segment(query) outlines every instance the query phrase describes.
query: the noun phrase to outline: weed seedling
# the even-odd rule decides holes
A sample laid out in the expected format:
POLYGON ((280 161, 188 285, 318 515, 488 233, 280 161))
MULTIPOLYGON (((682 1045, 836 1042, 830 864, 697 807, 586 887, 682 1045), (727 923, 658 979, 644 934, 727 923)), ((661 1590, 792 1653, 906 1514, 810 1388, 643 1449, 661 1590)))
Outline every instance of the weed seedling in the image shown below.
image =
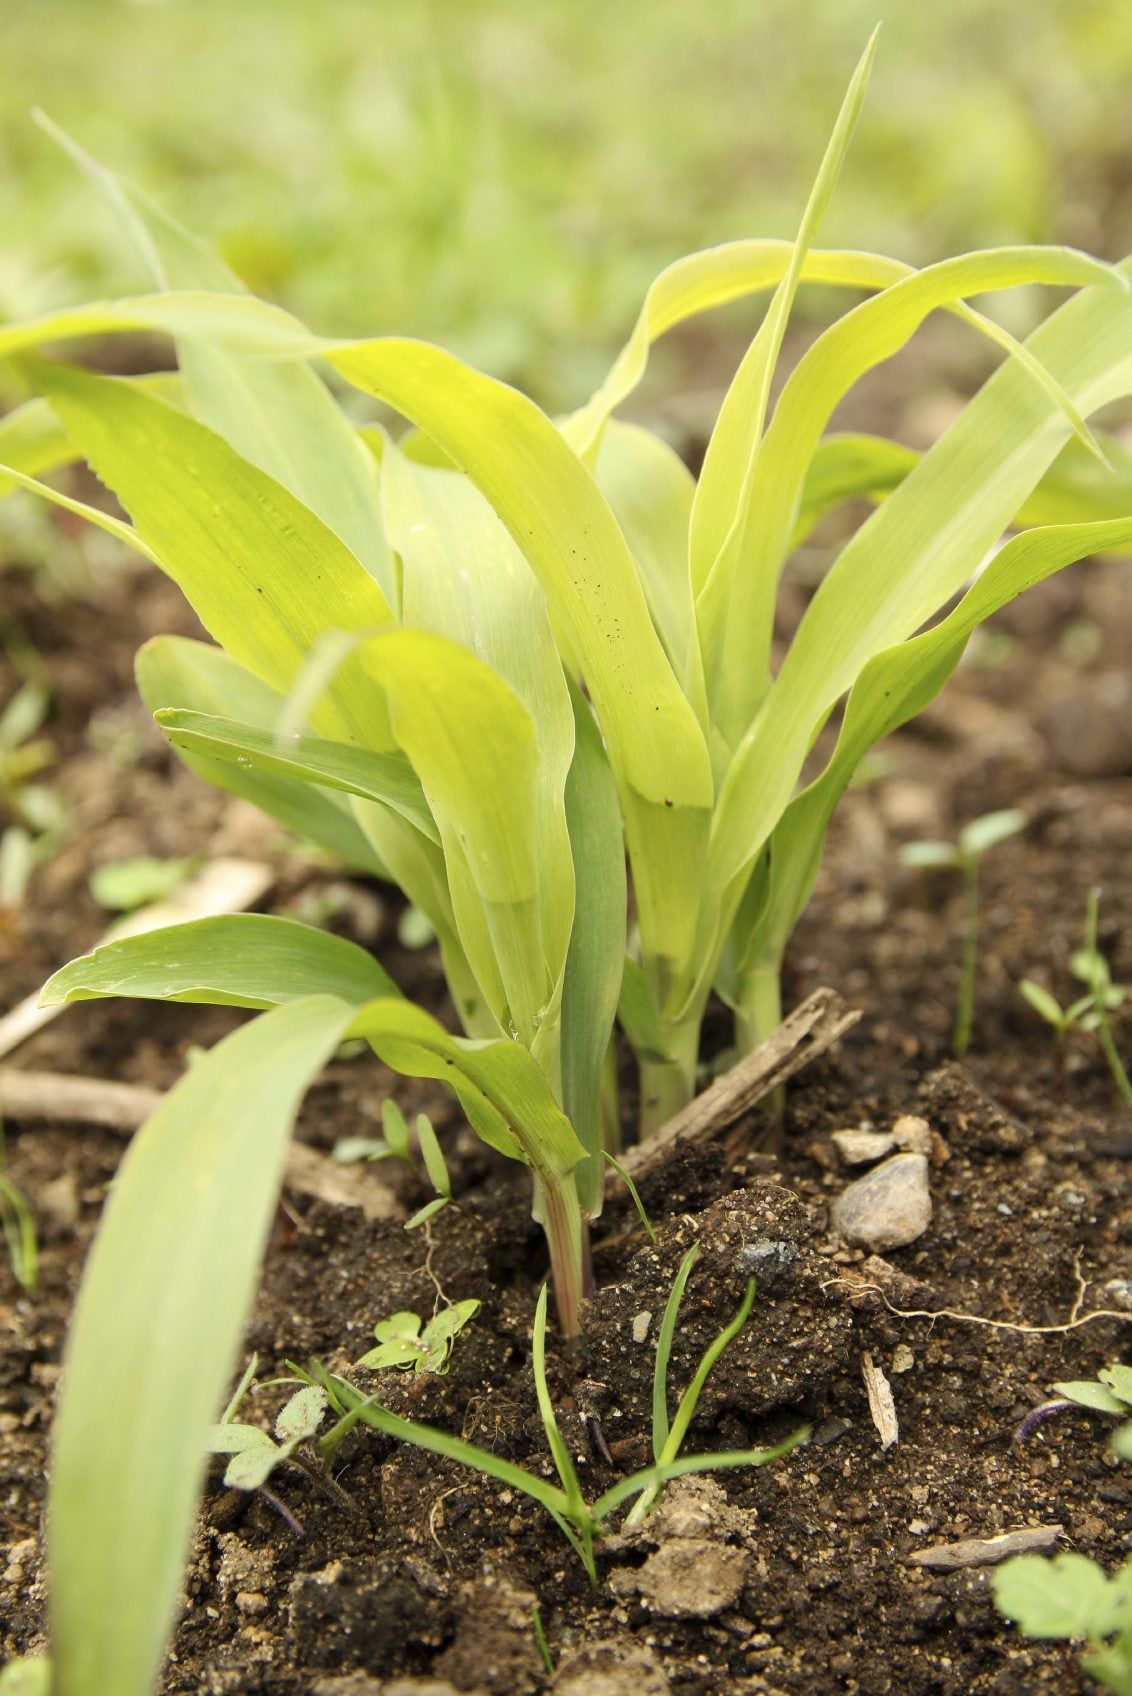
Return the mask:
MULTIPOLYGON (((402 1111, 393 1098, 387 1098, 381 1106, 383 1134, 381 1139, 355 1138, 341 1139, 334 1147, 333 1158, 343 1164, 363 1160, 374 1162, 396 1157, 412 1163, 411 1135, 402 1111)), ((406 1221, 405 1230, 416 1229, 434 1217, 452 1201, 451 1180, 437 1134, 427 1114, 421 1112, 416 1115, 415 1127, 418 1145, 427 1177, 435 1192, 434 1198, 419 1209, 406 1221)))
POLYGON ((969 1047, 972 1035, 977 977, 980 914, 979 872, 982 857, 992 847, 1022 830, 1027 822, 1026 815, 1018 809, 1006 809, 985 815, 961 829, 956 842, 926 841, 906 844, 899 853, 905 865, 920 868, 953 868, 961 872, 964 889, 964 911, 961 974, 951 1046, 956 1056, 964 1055, 969 1047))
POLYGON ((414 1312, 398 1312, 374 1325, 374 1333, 378 1346, 365 1354, 356 1364, 374 1371, 388 1368, 446 1374, 455 1339, 479 1310, 481 1303, 474 1299, 467 1299, 443 1308, 426 1323, 414 1312))
POLYGON ((254 1379, 257 1361, 254 1355, 221 1419, 209 1432, 209 1451, 231 1456, 223 1478, 226 1486, 247 1491, 259 1490, 279 1465, 296 1458, 300 1450, 311 1443, 326 1412, 328 1401, 326 1391, 317 1385, 303 1385, 286 1403, 274 1422, 274 1437, 257 1426, 237 1421, 236 1415, 254 1379))
POLYGON ((810 1435, 805 1427, 775 1447, 681 1457, 679 1452, 711 1368, 748 1319, 756 1292, 751 1280, 735 1317, 707 1349, 669 1427, 665 1377, 683 1289, 699 1251, 694 1245, 683 1258, 670 1295, 658 1343, 654 1381, 653 1448, 656 1464, 617 1483, 591 1503, 585 1499, 574 1463, 557 1423, 546 1375, 545 1350, 547 1291, 544 1285, 537 1303, 533 1335, 532 1361, 539 1411, 559 1481, 557 1485, 488 1451, 433 1427, 403 1419, 384 1408, 375 1397, 366 1398, 350 1382, 315 1362, 309 1374, 298 1373, 306 1384, 322 1386, 339 1421, 319 1442, 319 1450, 327 1459, 358 1422, 483 1473, 531 1497, 547 1510, 583 1563, 592 1585, 598 1587, 594 1544, 606 1532, 613 1512, 635 1497, 637 1501, 625 1526, 640 1525, 664 1483, 681 1475, 765 1464, 791 1451, 810 1435))
POLYGON ((1055 1034, 1056 1065, 1060 1087, 1064 1092, 1067 1036, 1076 1029, 1096 1034, 1118 1092, 1125 1104, 1132 1104, 1132 1084, 1116 1049, 1109 1022, 1109 1014, 1123 1007, 1128 993, 1127 986, 1113 984, 1109 965, 1097 946, 1100 890, 1094 888, 1088 897, 1084 945, 1071 956, 1070 969, 1075 977, 1089 986, 1085 994, 1063 1007, 1049 991, 1029 978, 1019 981, 1019 990, 1029 1004, 1051 1027, 1055 1034))
POLYGON ((5 1147, 2 1123, 0 1126, 0 1221, 13 1275, 22 1288, 29 1291, 35 1288, 38 1274, 38 1240, 34 1221, 27 1199, 6 1170, 5 1147))
POLYGON ((1132 1696, 1132 1559, 1110 1576, 1093 1560, 1075 1553, 1062 1553, 1049 1560, 1037 1555, 1020 1556, 1006 1562, 991 1576, 995 1601, 1002 1616, 1018 1624, 1024 1634, 1035 1639, 1061 1641, 1084 1639, 1089 1647, 1080 1659, 1083 1669, 1102 1686, 1120 1696, 1132 1696))

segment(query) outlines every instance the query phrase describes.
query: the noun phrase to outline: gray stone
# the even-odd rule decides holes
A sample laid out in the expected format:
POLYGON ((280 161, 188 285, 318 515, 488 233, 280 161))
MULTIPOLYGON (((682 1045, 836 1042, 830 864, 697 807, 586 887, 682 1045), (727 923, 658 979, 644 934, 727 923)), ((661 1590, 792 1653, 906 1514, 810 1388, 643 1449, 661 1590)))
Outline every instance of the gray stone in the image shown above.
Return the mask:
POLYGON ((866 1165, 877 1161, 892 1153, 896 1146, 894 1135, 889 1133, 857 1129, 844 1129, 832 1132, 832 1140, 842 1163, 848 1166, 866 1165))
POLYGON ((893 1156, 848 1186, 833 1206, 832 1226, 847 1243, 876 1252, 880 1252, 909 1244, 921 1236, 931 1222, 932 1208, 928 1179, 928 1161, 922 1153, 901 1153, 893 1156))

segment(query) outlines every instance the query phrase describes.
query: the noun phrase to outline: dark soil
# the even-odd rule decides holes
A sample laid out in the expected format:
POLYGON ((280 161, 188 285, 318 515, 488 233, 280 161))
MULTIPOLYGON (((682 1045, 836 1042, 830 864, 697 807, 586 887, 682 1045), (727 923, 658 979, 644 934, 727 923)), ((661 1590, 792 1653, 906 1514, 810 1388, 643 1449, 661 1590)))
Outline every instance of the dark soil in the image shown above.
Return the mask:
MULTIPOLYGON (((164 1692, 363 1696, 394 1689, 518 1696, 548 1687, 531 1624, 536 1600, 559 1671, 553 1689, 572 1694, 958 1696, 1080 1690, 1074 1658, 1057 1644, 1027 1644, 995 1616, 985 1568, 939 1573, 910 1562, 926 1546, 1037 1525, 1062 1526, 1061 1544, 1112 1564, 1132 1548, 1132 1483, 1106 1452, 1104 1422, 1080 1411, 1056 1417, 1018 1441, 1016 1427, 1059 1377, 1087 1376, 1128 1349, 1127 1323, 1109 1317, 1061 1333, 991 1328, 956 1317, 899 1317, 892 1307, 977 1315, 1020 1327, 1056 1326, 1096 1308, 1132 1315, 1131 1126, 1095 1047, 1082 1038, 1060 1079, 1049 1037, 1014 987, 1028 973, 1066 999, 1089 886, 1104 885, 1101 939, 1118 981, 1132 981, 1132 678, 1132 578, 1118 562, 1066 572, 998 619, 941 702, 886 747, 883 773, 848 796, 788 965, 787 1003, 828 982, 866 1013, 852 1035, 791 1086, 782 1155, 769 1152, 769 1122, 754 1116, 722 1147, 680 1159, 644 1187, 660 1240, 654 1249, 623 1202, 608 1207, 594 1242, 599 1285, 583 1353, 550 1359, 557 1408, 593 1491, 649 1460, 650 1370, 659 1314, 683 1249, 700 1240, 672 1362, 674 1389, 735 1308, 752 1265, 762 1280, 752 1320, 712 1376, 691 1436, 698 1449, 772 1443, 808 1422, 813 1442, 772 1466, 676 1485, 642 1537, 612 1540, 601 1553, 599 1594, 541 1509, 495 1483, 372 1434, 353 1437, 335 1460, 342 1500, 293 1467, 271 1480, 286 1513, 209 1481, 164 1692), (829 1208, 848 1180, 830 1133, 921 1114, 933 1131, 931 1227, 879 1267, 831 1233, 829 1208), (899 843, 948 833, 990 808, 1025 807, 1029 828, 987 856, 976 1040, 962 1068, 947 1053, 958 968, 960 896, 953 878, 902 869, 899 843), (866 1352, 892 1383, 900 1440, 882 1452, 861 1379, 866 1352)), ((273 1243, 247 1343, 269 1378, 287 1357, 355 1361, 381 1315, 474 1295, 484 1307, 457 1343, 448 1377, 385 1375, 384 1399, 547 1474, 550 1470, 532 1391, 528 1334, 545 1260, 520 1175, 476 1144, 436 1085, 413 1086, 366 1061, 336 1063, 307 1100, 299 1136, 320 1148, 372 1126, 384 1094, 431 1112, 449 1148, 460 1202, 420 1234, 296 1193, 273 1243)), ((397 947, 392 892, 349 889, 244 808, 205 791, 172 760, 131 695, 130 655, 148 633, 192 627, 176 593, 142 570, 104 604, 45 610, 28 584, 4 577, 6 608, 36 642, 57 684, 57 782, 73 807, 73 837, 38 878, 0 976, 0 1009, 97 936, 105 920, 85 889, 91 866, 132 853, 250 852, 278 868, 270 908, 301 912, 330 889, 334 926, 375 946, 408 993, 443 1011, 444 989, 435 958, 397 947)), ((24 1294, 0 1266, 0 1526, 8 1546, 0 1624, 6 1653, 37 1646, 44 1612, 39 1558, 46 1442, 68 1308, 123 1140, 105 1130, 8 1124, 8 1170, 30 1199, 43 1242, 39 1288, 24 1294)), ((97 1003, 73 1009, 18 1050, 19 1065, 167 1085, 192 1044, 210 1044, 242 1016, 222 1010, 97 1003)), ((405 1173, 394 1180, 407 1206, 425 1199, 405 1173)), ((1132 1018, 1120 1016, 1116 1036, 1132 1051, 1132 1018)))

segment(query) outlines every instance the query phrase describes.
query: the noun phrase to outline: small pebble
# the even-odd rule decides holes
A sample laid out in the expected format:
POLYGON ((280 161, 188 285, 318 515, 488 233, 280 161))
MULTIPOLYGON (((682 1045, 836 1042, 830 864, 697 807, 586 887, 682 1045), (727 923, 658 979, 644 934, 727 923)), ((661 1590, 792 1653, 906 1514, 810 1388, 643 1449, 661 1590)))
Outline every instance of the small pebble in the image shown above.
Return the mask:
POLYGON ((865 1165, 879 1160, 892 1152, 896 1146, 893 1134, 866 1130, 843 1129, 832 1133, 832 1141, 842 1162, 848 1166, 865 1165))
POLYGON ((933 1213, 928 1180, 928 1160, 922 1153, 900 1153, 892 1156, 861 1178, 850 1184, 834 1205, 832 1219, 834 1229, 848 1243, 878 1252, 906 1245, 918 1239, 927 1229, 933 1213))
POLYGON ((635 1343, 640 1344, 644 1342, 648 1332, 652 1316, 651 1311, 642 1311, 635 1316, 632 1322, 632 1335, 635 1343))

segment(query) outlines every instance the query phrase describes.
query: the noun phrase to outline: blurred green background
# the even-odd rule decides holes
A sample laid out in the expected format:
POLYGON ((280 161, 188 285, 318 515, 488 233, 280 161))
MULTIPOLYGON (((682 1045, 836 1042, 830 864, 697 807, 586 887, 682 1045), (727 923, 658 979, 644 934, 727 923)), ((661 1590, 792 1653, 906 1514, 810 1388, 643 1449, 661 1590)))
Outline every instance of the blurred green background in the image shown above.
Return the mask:
POLYGON ((741 235, 790 235, 848 75, 880 11, 885 21, 870 100, 823 241, 879 248, 918 262, 979 244, 1038 239, 1070 240, 1116 258, 1132 245, 1132 3, 1128 0, 738 0, 204 0, 8 0, 0 9, 0 315, 20 316, 85 296, 141 287, 101 203, 29 117, 38 104, 106 162, 130 175, 221 250, 252 287, 292 307, 324 332, 409 332, 438 338, 557 406, 578 401, 626 330, 651 275, 682 251, 741 235))

